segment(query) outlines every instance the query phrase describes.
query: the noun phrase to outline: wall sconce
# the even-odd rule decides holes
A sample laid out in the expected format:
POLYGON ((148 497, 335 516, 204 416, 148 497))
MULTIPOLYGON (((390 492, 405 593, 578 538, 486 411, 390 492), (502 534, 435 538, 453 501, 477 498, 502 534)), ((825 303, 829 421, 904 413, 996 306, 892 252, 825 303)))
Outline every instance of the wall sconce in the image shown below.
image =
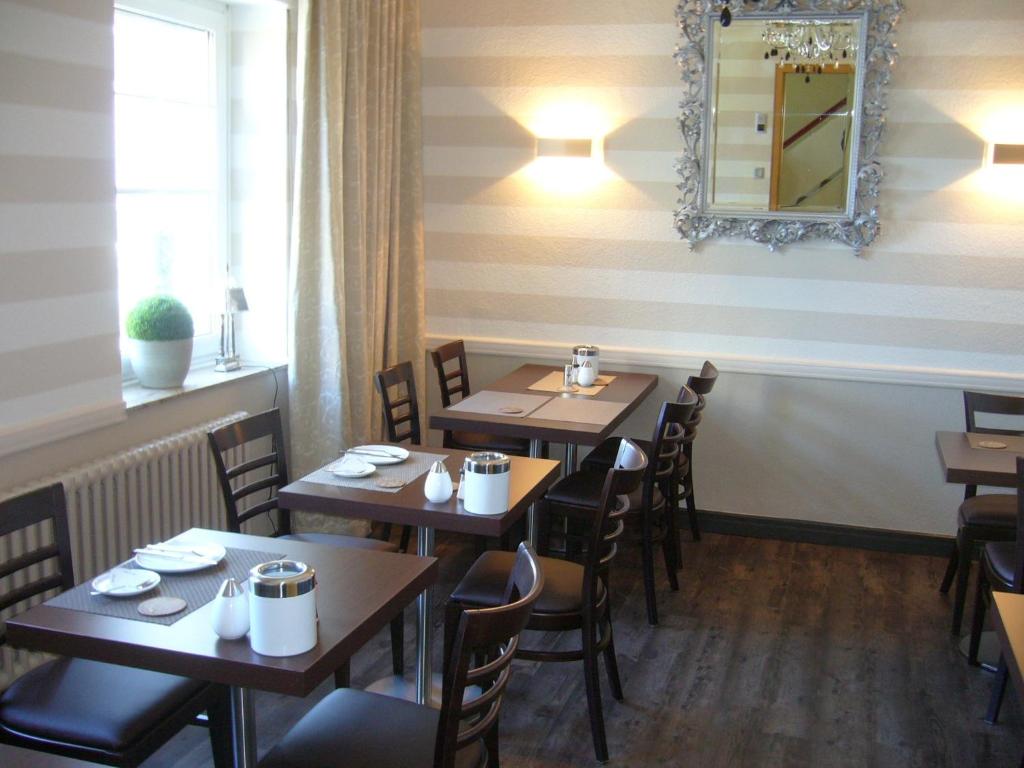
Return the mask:
POLYGON ((996 143, 992 145, 992 159, 991 161, 993 165, 1011 165, 1024 164, 1024 144, 1014 144, 996 143))
POLYGON ((546 157, 592 158, 593 154, 593 139, 543 138, 538 137, 536 141, 536 154, 537 158, 546 157))

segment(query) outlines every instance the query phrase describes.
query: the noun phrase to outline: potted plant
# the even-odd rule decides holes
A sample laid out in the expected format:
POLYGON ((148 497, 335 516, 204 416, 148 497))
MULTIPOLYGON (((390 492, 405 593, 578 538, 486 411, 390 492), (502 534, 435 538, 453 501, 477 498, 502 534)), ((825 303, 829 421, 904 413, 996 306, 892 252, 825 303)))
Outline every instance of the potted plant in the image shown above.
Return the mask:
POLYGON ((126 321, 126 330, 130 341, 130 357, 133 369, 141 385, 152 388, 174 388, 182 386, 190 366, 193 342, 194 327, 192 318, 187 308, 178 300, 170 296, 158 295, 140 301, 129 314, 126 321))

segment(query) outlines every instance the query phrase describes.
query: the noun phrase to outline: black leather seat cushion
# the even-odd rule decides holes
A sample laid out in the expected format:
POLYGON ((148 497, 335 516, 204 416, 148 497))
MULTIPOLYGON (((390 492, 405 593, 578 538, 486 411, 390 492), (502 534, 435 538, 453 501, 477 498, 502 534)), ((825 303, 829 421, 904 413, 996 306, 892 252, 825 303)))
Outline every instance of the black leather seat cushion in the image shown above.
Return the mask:
MULTIPOLYGON (((452 601, 469 605, 488 607, 501 605, 504 593, 516 556, 514 552, 496 551, 487 551, 480 556, 451 594, 452 601)), ((582 612, 583 565, 555 558, 539 557, 540 567, 544 575, 544 587, 533 608, 533 614, 568 614, 582 612)), ((604 584, 598 579, 597 602, 604 600, 604 584)))
MULTIPOLYGON (((583 469, 559 480, 545 492, 545 499, 552 502, 597 509, 606 477, 605 473, 587 471, 583 469)), ((642 507, 643 483, 629 494, 629 512, 639 512, 642 507)), ((656 508, 662 504, 662 494, 656 485, 653 491, 653 503, 656 508)))
POLYGON ((74 658, 61 658, 31 670, 14 681, 0 696, 0 721, 5 729, 27 736, 114 751, 123 751, 135 743, 156 724, 167 718, 194 697, 200 695, 208 683, 167 674, 74 658))
MULTIPOLYGON (((438 710, 403 700, 352 689, 337 689, 326 696, 298 722, 259 764, 260 768, 326 768, 354 766, 361 768, 432 768, 439 714, 438 710)), ((458 768, 482 768, 486 763, 486 754, 479 741, 457 753, 455 764, 458 768)))
POLYGON ((1017 500, 1016 495, 1004 494, 983 494, 966 499, 959 507, 958 515, 961 526, 966 525, 985 530, 976 532, 978 538, 1001 540, 1016 538, 1017 500))
POLYGON ((998 588, 1009 589, 1012 584, 1016 560, 1016 542, 990 542, 985 545, 985 556, 990 574, 998 581, 994 585, 998 588))
POLYGON ((372 538, 323 533, 299 533, 279 537, 283 539, 330 546, 389 552, 398 552, 398 546, 393 543, 372 538))
POLYGON ((466 450, 488 450, 501 452, 514 455, 528 456, 530 447, 529 440, 499 435, 462 431, 452 431, 452 440, 458 448, 466 450))

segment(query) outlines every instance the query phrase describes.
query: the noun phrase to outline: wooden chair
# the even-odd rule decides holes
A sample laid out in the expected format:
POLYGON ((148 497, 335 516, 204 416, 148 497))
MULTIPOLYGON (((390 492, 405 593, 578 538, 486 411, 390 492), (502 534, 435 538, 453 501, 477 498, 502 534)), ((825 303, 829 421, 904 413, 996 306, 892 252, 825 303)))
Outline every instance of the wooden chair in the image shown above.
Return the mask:
MULTIPOLYGON (((978 651, 985 618, 986 601, 990 599, 992 590, 1024 594, 1024 457, 1018 456, 1016 461, 1017 479, 1015 541, 986 542, 983 547, 977 583, 969 649, 969 662, 974 665, 978 665, 978 651)), ((1005 658, 1001 654, 986 720, 990 723, 996 723, 1005 690, 1008 674, 1005 658)))
POLYGON ((511 662, 518 648, 518 637, 544 587, 544 577, 537 558, 527 544, 521 544, 511 568, 499 589, 499 600, 493 608, 460 611, 456 617, 446 662, 440 710, 395 698, 349 689, 334 690, 305 715, 260 764, 261 768, 291 768, 359 766, 363 768, 440 768, 498 766, 498 719, 502 698, 511 674, 511 662), (483 690, 475 696, 472 686, 483 690))
MULTIPOLYGON (((647 617, 651 625, 658 625, 658 617, 655 578, 654 547, 660 541, 670 589, 678 591, 679 550, 675 516, 672 512, 677 506, 679 456, 686 433, 684 425, 690 417, 697 401, 696 395, 688 390, 682 402, 667 402, 663 404, 649 441, 633 441, 648 459, 647 470, 639 487, 632 493, 622 514, 639 522, 647 617)), ((585 462, 582 469, 556 482, 546 493, 546 498, 569 507, 597 507, 605 470, 585 462)), ((551 518, 545 518, 546 527, 551 518)))
MULTIPOLYGON (((188 724, 208 724, 215 767, 227 768, 231 763, 230 705, 226 687, 162 673, 77 658, 57 658, 20 675, 0 696, 0 743, 89 762, 119 766, 137 766, 188 724), (204 711, 209 717, 205 723, 196 719, 204 711)), ((74 587, 64 488, 58 483, 0 503, 0 538, 15 537, 31 529, 45 543, 0 565, 0 578, 13 585, 0 592, 0 612, 4 613, 49 594, 74 587)), ((5 632, 0 629, 0 647, 5 643, 5 632)))
MULTIPOLYGON (((617 542, 624 529, 622 513, 615 511, 617 496, 632 493, 639 485, 647 467, 647 459, 633 441, 624 440, 626 459, 622 468, 609 470, 604 478, 598 508, 567 507, 564 512, 588 520, 587 543, 582 564, 549 557, 538 558, 545 577, 545 585, 525 628, 540 631, 581 631, 581 646, 570 650, 550 650, 519 648, 517 657, 529 660, 555 662, 583 661, 585 682, 594 748, 598 760, 604 762, 608 757, 599 681, 598 660, 603 655, 613 696, 620 701, 623 697, 615 653, 608 583, 610 563, 617 552, 617 542)), ((514 564, 512 552, 490 551, 480 556, 453 592, 446 609, 445 622, 446 646, 456 635, 457 619, 467 607, 492 606, 500 603, 506 582, 514 564)))
MULTIPOLYGON (((418 446, 422 444, 420 419, 414 373, 411 362, 406 361, 376 373, 374 378, 376 388, 381 397, 387 440, 394 443, 400 443, 408 440, 410 444, 418 446)), ((402 531, 399 547, 400 551, 407 553, 413 526, 405 525, 402 531)), ((389 541, 391 533, 391 523, 384 525, 384 539, 389 541)))
MULTIPOLYGON (((281 417, 277 408, 230 423, 209 432, 208 436, 227 513, 227 529, 239 533, 244 523, 260 515, 266 515, 274 528, 274 535, 287 539, 333 546, 391 552, 398 552, 398 547, 388 542, 370 538, 324 533, 292 533, 290 511, 279 506, 277 492, 289 482, 281 417), (264 450, 257 456, 238 456, 238 463, 228 464, 244 445, 249 453, 264 450)), ((404 620, 401 615, 391 622, 392 657, 394 673, 400 676, 404 671, 404 620)), ((342 669, 335 675, 338 685, 347 684, 347 669, 342 669)))
MULTIPOLYGON (((1016 534, 1016 500, 1012 494, 977 494, 977 485, 965 486, 964 502, 958 508, 958 526, 957 535, 940 589, 946 594, 956 578, 956 588, 951 632, 955 635, 960 633, 972 559, 979 544, 990 541, 1012 541, 1016 534)), ((977 422, 977 415, 982 413, 1009 416, 1024 416, 1024 397, 1018 396, 964 391, 964 400, 966 432, 1000 435, 1024 435, 1024 430, 1008 429, 980 426, 977 422)))
MULTIPOLYGON (((456 340, 429 351, 438 379, 442 405, 445 409, 454 403, 453 396, 457 396, 460 400, 471 395, 468 367, 463 341, 456 340), (453 360, 456 365, 448 366, 453 360)), ((474 451, 496 451, 512 455, 529 456, 529 440, 504 436, 472 432, 444 430, 443 447, 474 451)))

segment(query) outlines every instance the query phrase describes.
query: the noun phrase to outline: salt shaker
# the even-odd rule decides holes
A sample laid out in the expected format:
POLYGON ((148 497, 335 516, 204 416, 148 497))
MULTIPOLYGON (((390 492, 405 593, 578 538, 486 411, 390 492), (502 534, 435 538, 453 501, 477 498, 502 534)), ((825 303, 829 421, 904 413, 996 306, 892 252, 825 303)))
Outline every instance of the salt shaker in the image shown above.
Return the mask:
POLYGON ((426 476, 424 483, 424 493, 427 499, 434 503, 443 503, 451 497, 453 492, 453 486, 450 474, 442 461, 437 460, 432 465, 426 476))
POLYGON ((246 635, 250 628, 250 620, 248 599, 243 587, 233 578, 228 578, 222 584, 213 602, 211 617, 211 623, 216 634, 221 638, 227 640, 233 640, 238 639, 246 635))

